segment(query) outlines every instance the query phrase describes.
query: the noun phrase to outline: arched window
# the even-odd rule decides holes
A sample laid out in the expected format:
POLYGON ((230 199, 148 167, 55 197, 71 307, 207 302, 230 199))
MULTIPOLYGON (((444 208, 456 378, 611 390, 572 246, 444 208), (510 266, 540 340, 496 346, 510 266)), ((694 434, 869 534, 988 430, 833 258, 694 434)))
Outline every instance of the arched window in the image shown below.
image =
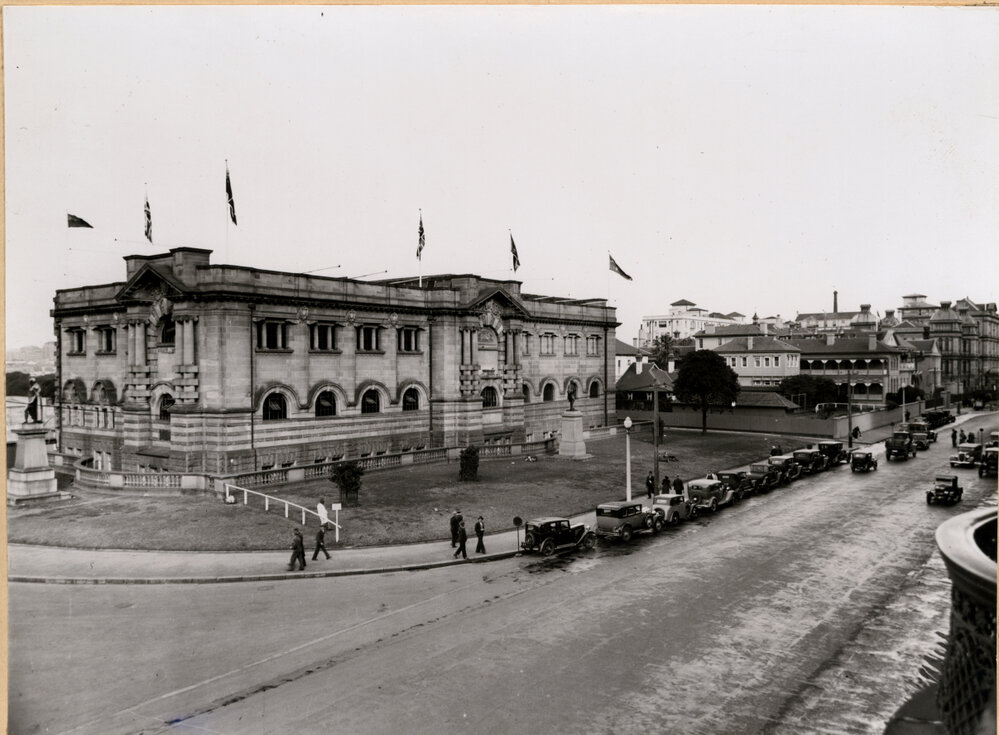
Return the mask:
POLYGON ((597 398, 599 395, 599 384, 595 381, 590 385, 589 394, 589 398, 597 398))
POLYGON ((159 419, 165 421, 170 421, 170 410, 175 403, 175 400, 171 394, 165 394, 161 396, 159 403, 159 419))
POLYGON ((374 389, 370 389, 363 394, 361 402, 361 414, 380 413, 380 397, 378 392, 374 389))
POLYGON ((265 398, 263 410, 263 420, 279 420, 287 418, 287 403, 285 397, 279 393, 272 393, 265 398))
POLYGON ((419 408, 419 391, 415 388, 410 388, 404 391, 402 405, 403 403, 403 411, 417 411, 419 408))
POLYGON ((168 316, 163 316, 160 335, 160 344, 167 345, 171 345, 175 343, 176 328, 174 320, 168 316))
POLYGON ((486 387, 481 391, 482 404, 483 408, 494 408, 498 406, 498 394, 494 387, 486 387))
POLYGON ((549 383, 544 386, 543 391, 543 401, 548 402, 554 400, 554 384, 549 383))
POLYGON ((317 397, 315 405, 315 417, 332 417, 336 415, 336 403, 335 394, 331 391, 323 391, 317 397))

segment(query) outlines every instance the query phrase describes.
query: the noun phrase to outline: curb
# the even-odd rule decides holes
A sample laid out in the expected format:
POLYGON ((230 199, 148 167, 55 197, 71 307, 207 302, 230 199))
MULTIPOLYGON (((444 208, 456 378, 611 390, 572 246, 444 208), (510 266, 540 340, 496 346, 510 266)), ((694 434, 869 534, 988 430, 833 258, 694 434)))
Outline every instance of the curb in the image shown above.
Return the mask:
POLYGON ((317 572, 282 572, 269 574, 199 577, 160 577, 138 578, 113 577, 93 578, 67 577, 50 577, 27 575, 8 575, 7 583, 57 584, 70 585, 143 585, 170 584, 211 584, 270 581, 351 576, 407 571, 419 571, 468 564, 479 564, 513 557, 522 553, 517 551, 509 551, 464 559, 435 562, 425 562, 403 565, 317 572))

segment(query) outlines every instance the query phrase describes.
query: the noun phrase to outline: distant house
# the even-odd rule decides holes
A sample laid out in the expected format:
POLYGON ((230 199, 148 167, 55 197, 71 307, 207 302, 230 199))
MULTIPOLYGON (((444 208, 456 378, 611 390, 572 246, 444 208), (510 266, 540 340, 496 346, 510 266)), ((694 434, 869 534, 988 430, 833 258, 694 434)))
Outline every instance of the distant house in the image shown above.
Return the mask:
POLYGON ((795 346, 771 337, 759 336, 749 336, 733 339, 714 349, 738 375, 740 385, 746 387, 780 386, 782 380, 799 374, 801 349, 795 346))
POLYGON ((736 312, 725 314, 709 311, 685 299, 681 299, 672 303, 667 314, 643 316, 639 330, 638 344, 644 347, 650 346, 657 337, 667 335, 675 339, 683 339, 711 326, 729 326, 738 324, 744 316, 736 312))
POLYGON ((618 411, 652 411, 653 389, 658 390, 660 397, 660 410, 670 410, 670 402, 673 391, 673 380, 670 375, 653 364, 636 363, 629 366, 625 372, 616 382, 616 406, 618 411))
POLYGON ((648 363, 650 359, 650 352, 643 348, 632 346, 621 340, 617 339, 615 341, 616 348, 615 365, 615 381, 623 375, 630 365, 637 363, 648 363))

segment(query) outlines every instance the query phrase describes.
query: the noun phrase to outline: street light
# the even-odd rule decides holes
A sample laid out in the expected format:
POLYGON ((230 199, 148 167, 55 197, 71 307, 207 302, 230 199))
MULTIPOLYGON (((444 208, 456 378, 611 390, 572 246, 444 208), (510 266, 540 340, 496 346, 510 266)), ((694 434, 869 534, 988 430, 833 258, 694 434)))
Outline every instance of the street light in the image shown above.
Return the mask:
POLYGON ((632 498, 631 493, 631 468, 630 445, 630 430, 632 426, 632 421, 629 416, 625 418, 623 424, 626 431, 626 500, 630 502, 632 498))

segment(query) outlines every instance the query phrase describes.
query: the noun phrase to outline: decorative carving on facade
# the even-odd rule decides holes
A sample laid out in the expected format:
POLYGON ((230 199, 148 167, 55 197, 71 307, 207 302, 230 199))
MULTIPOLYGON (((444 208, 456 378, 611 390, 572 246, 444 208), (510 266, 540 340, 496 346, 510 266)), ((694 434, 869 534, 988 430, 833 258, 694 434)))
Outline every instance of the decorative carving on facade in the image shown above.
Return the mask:
POLYGON ((489 300, 482 308, 479 314, 479 318, 480 324, 484 327, 491 327, 499 335, 503 335, 504 329, 500 307, 494 300, 489 300))
POLYGON ((300 325, 304 323, 308 320, 309 314, 309 309, 305 306, 300 306, 297 311, 297 321, 300 325))
POLYGON ((346 321, 348 325, 352 325, 356 324, 357 312, 352 309, 347 312, 345 321, 346 321))
POLYGON ((161 289, 154 298, 150 306, 150 310, 149 315, 146 321, 151 325, 157 325, 163 316, 171 314, 173 309, 173 304, 161 289))

